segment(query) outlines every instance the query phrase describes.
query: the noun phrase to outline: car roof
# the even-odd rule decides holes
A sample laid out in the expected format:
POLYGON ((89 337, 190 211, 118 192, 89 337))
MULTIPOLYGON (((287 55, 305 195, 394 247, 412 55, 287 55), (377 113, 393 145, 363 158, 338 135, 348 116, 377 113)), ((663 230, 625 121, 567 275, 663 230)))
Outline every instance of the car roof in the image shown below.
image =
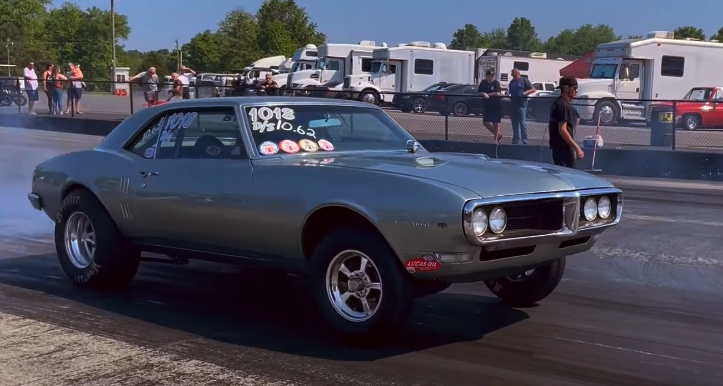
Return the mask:
POLYGON ((335 99, 315 97, 269 96, 246 96, 244 97, 219 97, 192 99, 176 101, 138 111, 124 120, 95 147, 100 150, 118 150, 131 138, 135 135, 138 129, 166 112, 178 109, 189 109, 200 107, 225 107, 271 105, 312 105, 335 106, 349 106, 353 107, 382 110, 379 106, 365 102, 341 99, 335 99))
POLYGON ((379 108, 379 107, 365 102, 349 100, 335 99, 316 97, 273 96, 239 96, 235 97, 205 98, 181 100, 172 102, 152 108, 161 108, 201 107, 206 107, 236 105, 267 104, 312 104, 353 106, 371 108, 379 108))

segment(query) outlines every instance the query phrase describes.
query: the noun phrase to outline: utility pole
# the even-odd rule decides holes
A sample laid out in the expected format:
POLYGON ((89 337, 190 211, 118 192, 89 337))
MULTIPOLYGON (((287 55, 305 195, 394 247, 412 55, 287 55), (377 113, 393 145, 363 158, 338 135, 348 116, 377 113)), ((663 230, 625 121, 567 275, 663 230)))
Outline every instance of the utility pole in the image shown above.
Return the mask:
POLYGON ((11 76, 10 61, 10 47, 15 43, 13 42, 12 42, 10 38, 7 38, 6 48, 7 52, 8 76, 11 76))
POLYGON ((180 54, 179 43, 177 39, 175 40, 176 50, 176 55, 177 73, 180 73, 181 71, 181 59, 180 54))
POLYGON ((110 0, 111 23, 112 31, 112 67, 113 73, 115 76, 116 62, 116 45, 115 24, 115 14, 114 10, 115 6, 114 7, 115 0, 110 0))

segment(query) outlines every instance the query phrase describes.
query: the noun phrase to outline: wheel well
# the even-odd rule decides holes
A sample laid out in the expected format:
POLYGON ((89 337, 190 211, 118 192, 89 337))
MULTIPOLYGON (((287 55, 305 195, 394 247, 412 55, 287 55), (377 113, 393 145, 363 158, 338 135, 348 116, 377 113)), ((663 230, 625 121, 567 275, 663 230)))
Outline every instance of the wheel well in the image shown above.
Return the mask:
POLYGON ((92 194, 93 194, 93 192, 85 186, 79 183, 72 183, 67 186, 61 191, 60 200, 61 201, 69 194, 73 191, 78 190, 85 190, 92 194))
POLYGON ((318 209, 311 214, 304 223, 301 235, 301 246, 304 257, 309 260, 313 251, 315 246, 330 232, 344 226, 350 226, 363 228, 381 234, 377 228, 366 218, 354 210, 340 206, 327 206, 318 209))

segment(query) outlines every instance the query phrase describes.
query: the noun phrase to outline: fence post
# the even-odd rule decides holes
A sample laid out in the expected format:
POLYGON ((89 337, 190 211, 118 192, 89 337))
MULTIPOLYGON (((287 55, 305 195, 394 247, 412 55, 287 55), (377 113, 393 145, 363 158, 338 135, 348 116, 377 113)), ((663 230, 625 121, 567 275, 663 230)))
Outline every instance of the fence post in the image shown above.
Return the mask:
POLYGON ((445 101, 445 113, 444 117, 445 121, 444 134, 445 140, 449 140, 449 119, 448 98, 444 95, 445 101))
MULTIPOLYGON (((20 86, 20 79, 16 79, 16 93, 17 97, 16 102, 15 102, 18 108, 18 114, 22 114, 22 108, 20 102, 19 104, 20 98, 22 98, 23 97, 21 93, 20 86)), ((29 98, 26 98, 26 104, 29 104, 29 98)))
POLYGON ((129 89, 129 93, 128 91, 129 96, 130 114, 133 115, 134 111, 134 107, 133 88, 133 82, 128 81, 129 89))
POLYGON ((673 102, 673 114, 672 131, 671 135, 672 149, 674 152, 676 149, 676 142, 677 120, 677 102, 675 99, 673 102))

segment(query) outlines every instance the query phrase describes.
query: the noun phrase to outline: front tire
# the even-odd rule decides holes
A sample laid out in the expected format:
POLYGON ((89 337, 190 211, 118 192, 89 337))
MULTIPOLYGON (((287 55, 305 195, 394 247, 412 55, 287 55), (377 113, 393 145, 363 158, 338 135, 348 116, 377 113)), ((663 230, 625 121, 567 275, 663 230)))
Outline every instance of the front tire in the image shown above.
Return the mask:
POLYGON ((118 287, 126 284, 132 280, 136 274, 140 263, 140 251, 126 241, 103 206, 94 195, 85 190, 75 190, 68 194, 63 201, 56 221, 54 235, 57 254, 62 268, 68 277, 77 285, 103 287, 118 287))
POLYGON ((562 278, 565 270, 566 262, 566 258, 563 257, 545 264, 518 274, 497 278, 484 281, 489 290, 504 302, 513 307, 528 307, 542 300, 551 294, 558 285, 562 278))
POLYGON ((310 282, 312 293, 323 317, 337 333, 339 338, 356 342, 373 341, 399 329, 405 324, 410 314, 413 302, 413 293, 411 281, 396 260, 397 256, 377 232, 361 228, 346 228, 331 232, 321 241, 312 254, 310 264, 310 282))

